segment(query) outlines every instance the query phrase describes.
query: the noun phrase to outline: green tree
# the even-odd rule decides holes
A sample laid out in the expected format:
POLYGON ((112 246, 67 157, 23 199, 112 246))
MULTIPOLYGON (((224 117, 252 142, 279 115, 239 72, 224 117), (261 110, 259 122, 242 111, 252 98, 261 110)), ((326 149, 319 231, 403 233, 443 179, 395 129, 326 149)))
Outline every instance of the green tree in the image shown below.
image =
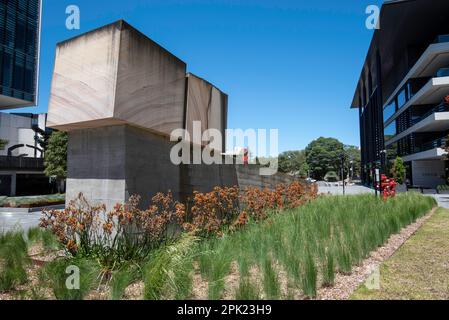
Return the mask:
POLYGON ((353 176, 355 177, 359 177, 361 173, 361 152, 359 148, 355 146, 347 145, 344 146, 345 156, 346 154, 345 159, 346 163, 345 164, 345 172, 351 168, 352 166, 353 172, 353 176))
POLYGON ((308 174, 308 167, 306 159, 306 154, 304 150, 297 151, 286 151, 279 155, 278 159, 279 171, 281 172, 294 174, 301 177, 306 177, 308 174))
POLYGON ((341 160, 345 152, 343 143, 334 138, 328 138, 320 137, 320 138, 311 142, 305 149, 307 163, 312 177, 318 180, 322 180, 328 171, 332 171, 341 172, 341 160))
POLYGON ((6 146, 9 142, 9 141, 2 139, 0 139, 0 150, 4 150, 6 146))
POLYGON ((45 168, 45 174, 56 179, 58 183, 58 189, 60 193, 63 189, 64 180, 67 176, 67 154, 68 134, 64 132, 55 131, 51 135, 48 140, 46 149, 44 162, 45 168))
POLYGON ((38 127, 34 127, 33 129, 37 134, 35 138, 36 141, 39 145, 41 149, 45 152, 46 148, 47 150, 48 141, 51 135, 52 131, 46 130, 42 130, 42 129, 38 127))
POLYGON ((398 184, 402 184, 405 182, 406 174, 406 168, 402 159, 403 158, 397 157, 394 162, 392 169, 391 168, 391 173, 394 179, 398 184))

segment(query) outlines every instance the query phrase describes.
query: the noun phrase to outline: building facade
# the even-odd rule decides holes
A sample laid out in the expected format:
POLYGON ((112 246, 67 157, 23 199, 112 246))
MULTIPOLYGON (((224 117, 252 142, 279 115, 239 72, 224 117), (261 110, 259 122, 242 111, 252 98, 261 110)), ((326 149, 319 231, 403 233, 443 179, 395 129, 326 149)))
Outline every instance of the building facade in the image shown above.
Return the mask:
POLYGON ((375 30, 351 106, 359 111, 362 160, 362 180, 371 186, 374 182, 375 170, 379 169, 388 174, 393 161, 399 156, 405 161, 407 170, 407 181, 410 186, 426 188, 433 188, 446 182, 447 170, 445 146, 449 130, 449 42, 449 0, 422 0, 406 1, 386 1, 381 10, 379 25, 381 29, 375 30))
POLYGON ((0 153, 0 196, 22 196, 42 194, 49 194, 55 191, 56 187, 44 173, 44 154, 39 141, 43 141, 43 133, 51 133, 46 127, 47 114, 18 114, 0 113, 0 135, 6 143, 0 153))
POLYGON ((39 55, 40 40, 41 0, 0 0, 0 109, 8 109, 22 107, 37 105, 38 91, 39 55))

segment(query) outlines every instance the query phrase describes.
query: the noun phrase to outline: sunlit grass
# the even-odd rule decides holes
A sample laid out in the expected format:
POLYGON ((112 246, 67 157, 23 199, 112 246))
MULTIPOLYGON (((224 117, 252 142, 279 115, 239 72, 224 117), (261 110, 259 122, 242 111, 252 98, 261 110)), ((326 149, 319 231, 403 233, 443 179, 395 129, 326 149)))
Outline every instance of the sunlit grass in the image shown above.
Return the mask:
POLYGON ((5 233, 0 233, 0 292, 11 290, 27 281, 27 277, 26 268, 30 261, 27 250, 28 250, 28 246, 26 240, 24 239, 22 231, 12 231, 5 233))
POLYGON ((253 296, 255 283, 248 283, 250 266, 257 266, 262 276, 262 289, 265 297, 271 299, 283 298, 279 286, 278 273, 272 269, 276 261, 286 273, 289 281, 306 296, 315 297, 319 287, 333 285, 336 272, 350 273, 353 266, 359 263, 374 250, 386 242, 389 237, 428 212, 436 204, 433 198, 411 193, 401 195, 386 202, 369 195, 322 197, 304 206, 273 216, 265 222, 258 224, 251 224, 245 229, 222 238, 208 241, 199 246, 199 262, 201 273, 209 283, 209 299, 221 299, 224 288, 224 279, 230 272, 229 267, 233 261, 238 263, 238 269, 242 276, 236 296, 253 296))
POLYGON ((369 290, 365 285, 361 285, 350 298, 363 300, 367 299, 386 300, 420 300, 424 299, 439 300, 445 300, 449 299, 449 272, 448 263, 449 241, 449 210, 445 209, 439 208, 429 220, 391 257, 380 266, 380 289, 369 290))

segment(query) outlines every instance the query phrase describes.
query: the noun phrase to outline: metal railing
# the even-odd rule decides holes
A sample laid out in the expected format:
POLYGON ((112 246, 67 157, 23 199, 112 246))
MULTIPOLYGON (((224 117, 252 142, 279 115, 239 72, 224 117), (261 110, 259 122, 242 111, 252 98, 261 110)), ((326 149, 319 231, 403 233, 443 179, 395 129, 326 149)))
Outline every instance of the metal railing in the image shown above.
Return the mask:
POLYGON ((42 158, 17 157, 12 156, 0 156, 0 169, 11 169, 18 170, 16 169, 31 170, 44 170, 44 159, 42 158))
POLYGON ((431 150, 437 148, 444 147, 446 144, 446 138, 440 138, 429 142, 424 143, 418 146, 414 146, 413 151, 413 153, 417 153, 426 151, 431 150))
POLYGON ((412 125, 414 125, 425 119, 431 115, 438 112, 445 112, 449 111, 449 107, 448 105, 444 103, 440 103, 440 104, 430 110, 418 118, 414 119, 411 121, 412 125))

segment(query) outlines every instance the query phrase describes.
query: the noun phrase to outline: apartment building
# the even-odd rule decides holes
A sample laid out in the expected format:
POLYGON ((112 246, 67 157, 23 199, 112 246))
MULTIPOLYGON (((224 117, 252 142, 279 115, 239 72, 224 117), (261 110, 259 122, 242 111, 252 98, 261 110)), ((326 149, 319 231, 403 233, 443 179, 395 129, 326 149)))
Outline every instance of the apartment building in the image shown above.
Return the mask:
POLYGON ((387 174, 393 160, 399 156, 405 161, 407 169, 407 181, 410 186, 432 188, 445 183, 448 176, 445 146, 449 130, 449 26, 447 22, 449 17, 449 0, 417 0, 405 1, 386 1, 381 9, 379 29, 375 30, 351 106, 359 110, 362 159, 362 180, 367 184, 373 184, 376 168, 387 174))
POLYGON ((0 109, 9 109, 36 105, 38 96, 39 49, 40 43, 41 0, 0 0, 0 109))

